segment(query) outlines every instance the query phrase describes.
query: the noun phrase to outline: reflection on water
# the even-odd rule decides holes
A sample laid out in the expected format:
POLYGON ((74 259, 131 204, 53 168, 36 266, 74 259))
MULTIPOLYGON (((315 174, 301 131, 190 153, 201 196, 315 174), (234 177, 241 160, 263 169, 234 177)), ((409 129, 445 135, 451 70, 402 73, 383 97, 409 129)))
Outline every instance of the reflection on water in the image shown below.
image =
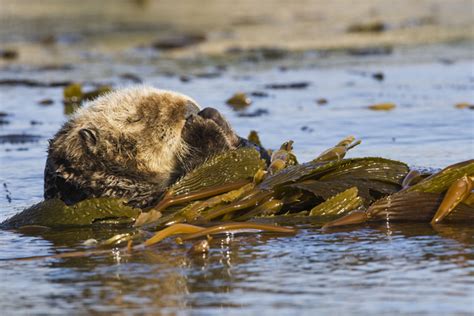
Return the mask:
MULTIPOLYGON (((275 308, 282 312, 298 310, 304 312, 316 311, 327 313, 436 313, 443 311, 467 313, 472 311, 472 298, 474 294, 474 227, 470 226, 441 226, 434 229, 430 225, 406 223, 388 226, 384 224, 363 227, 356 230, 343 229, 327 232, 310 225, 301 225, 299 234, 293 237, 278 237, 267 235, 230 235, 212 239, 210 252, 206 255, 191 255, 186 251, 191 245, 179 246, 169 241, 145 251, 129 254, 112 251, 107 255, 100 255, 87 258, 49 259, 37 261, 0 261, 0 277, 2 281, 2 297, 14 297, 15 300, 1 300, 2 310, 13 311, 20 307, 26 312, 36 313, 71 310, 103 312, 157 312, 200 311, 204 313, 250 313, 275 308)), ((77 249, 85 237, 103 237, 111 235, 86 230, 73 233, 63 239, 63 232, 50 232, 40 237, 20 236, 12 232, 0 232, 3 248, 2 259, 29 253, 51 253, 59 250, 77 249)))

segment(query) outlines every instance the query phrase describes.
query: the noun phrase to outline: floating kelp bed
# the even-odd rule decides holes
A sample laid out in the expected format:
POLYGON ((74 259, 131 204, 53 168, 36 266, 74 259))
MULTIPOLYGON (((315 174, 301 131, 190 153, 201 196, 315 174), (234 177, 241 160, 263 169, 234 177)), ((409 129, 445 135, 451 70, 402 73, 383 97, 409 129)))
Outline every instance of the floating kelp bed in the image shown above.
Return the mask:
MULTIPOLYGON (((115 247, 123 243, 127 251, 142 249, 153 245, 171 236, 178 235, 176 242, 183 243, 189 240, 207 238, 215 234, 259 232, 279 234, 295 234, 297 229, 276 225, 282 219, 301 219, 313 223, 324 223, 324 228, 375 221, 430 221, 434 224, 442 220, 448 222, 474 222, 474 195, 471 191, 474 172, 474 160, 459 163, 434 174, 423 174, 398 161, 375 157, 344 159, 346 152, 361 143, 348 136, 334 147, 329 149, 310 162, 299 164, 292 150, 292 142, 287 142, 271 155, 271 162, 268 167, 255 148, 245 147, 223 153, 209 160, 203 165, 185 176, 169 188, 156 206, 143 210, 129 207, 124 200, 105 198, 89 199, 67 207, 61 200, 45 200, 2 222, 1 229, 49 229, 89 225, 120 225, 133 226, 135 231, 114 236, 98 244, 103 247, 115 247)), ((82 252, 63 253, 54 257, 82 256, 110 251, 101 249, 82 252)), ((204 242, 192 247, 205 251, 204 242)))

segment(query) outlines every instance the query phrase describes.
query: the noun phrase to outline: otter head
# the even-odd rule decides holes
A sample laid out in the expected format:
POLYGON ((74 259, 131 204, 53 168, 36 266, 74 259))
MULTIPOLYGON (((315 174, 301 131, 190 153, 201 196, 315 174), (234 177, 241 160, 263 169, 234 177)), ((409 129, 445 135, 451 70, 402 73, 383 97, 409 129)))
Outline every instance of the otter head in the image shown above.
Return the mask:
POLYGON ((175 180, 202 163, 211 156, 223 151, 235 148, 243 143, 242 139, 236 135, 227 122, 218 111, 211 108, 201 110, 194 100, 182 94, 146 87, 119 90, 98 98, 87 106, 79 110, 59 131, 50 142, 45 172, 45 198, 59 198, 69 204, 74 203, 86 198, 104 196, 125 198, 132 204, 142 207, 148 205, 159 198, 161 192, 175 180))

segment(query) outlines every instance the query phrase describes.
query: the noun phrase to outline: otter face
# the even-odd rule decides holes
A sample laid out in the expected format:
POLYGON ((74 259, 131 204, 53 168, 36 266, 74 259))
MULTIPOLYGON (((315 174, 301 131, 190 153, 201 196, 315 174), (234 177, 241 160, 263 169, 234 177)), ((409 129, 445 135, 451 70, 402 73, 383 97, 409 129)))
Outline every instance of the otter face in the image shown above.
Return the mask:
POLYGON ((116 91, 95 100, 88 107, 80 109, 60 130, 50 142, 45 172, 45 198, 59 198, 68 203, 74 203, 86 198, 103 196, 122 197, 127 199, 137 206, 143 206, 160 197, 160 193, 171 183, 215 154, 238 146, 241 140, 232 130, 230 126, 217 110, 208 108, 201 111, 195 101, 182 94, 145 87, 139 87, 116 91))

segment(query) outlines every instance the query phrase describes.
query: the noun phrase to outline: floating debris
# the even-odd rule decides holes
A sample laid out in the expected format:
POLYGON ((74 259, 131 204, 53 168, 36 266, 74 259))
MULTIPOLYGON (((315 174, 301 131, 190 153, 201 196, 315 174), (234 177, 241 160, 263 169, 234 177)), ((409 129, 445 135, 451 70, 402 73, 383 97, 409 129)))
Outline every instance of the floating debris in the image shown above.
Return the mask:
POLYGON ((218 78, 222 76, 222 73, 220 72, 215 71, 213 72, 202 72, 196 73, 195 72, 194 77, 198 78, 207 79, 213 79, 218 78))
POLYGON ((138 83, 137 84, 144 82, 143 81, 138 75, 131 73, 124 73, 120 75, 120 77, 121 79, 128 80, 134 83, 138 83))
POLYGON ((63 91, 64 103, 77 103, 81 101, 83 97, 82 86, 81 84, 77 83, 73 83, 65 87, 63 91))
POLYGON ((47 98, 45 99, 40 100, 39 99, 38 104, 43 105, 45 106, 54 104, 54 100, 52 99, 47 98))
POLYGON ((320 98, 316 100, 316 103, 319 105, 326 105, 328 102, 328 100, 324 98, 320 98))
POLYGON ((393 47, 391 46, 369 46, 371 47, 353 48, 347 50, 347 51, 349 55, 358 56, 382 55, 390 55, 393 51, 393 47))
POLYGON ((64 112, 67 116, 73 113, 80 107, 81 107, 83 102, 87 101, 91 101, 97 98, 102 95, 112 91, 111 87, 106 85, 100 86, 96 89, 88 92, 83 92, 81 84, 77 83, 73 83, 65 87, 63 91, 64 101, 63 99, 64 107, 64 112))
POLYGON ((38 135, 24 134, 9 134, 5 135, 0 135, 0 144, 7 144, 5 143, 14 144, 20 144, 38 142, 41 138, 42 137, 38 135))
POLYGON ((251 105, 252 101, 245 93, 240 92, 236 93, 230 98, 225 102, 235 110, 242 110, 246 108, 251 105))
POLYGON ((368 109, 375 111, 390 111, 396 108, 396 105, 393 103, 378 103, 380 104, 376 104, 368 106, 368 109))
POLYGON ((191 81, 191 77, 186 75, 183 75, 179 77, 180 81, 183 82, 187 82, 191 81))
POLYGON ((251 96, 258 97, 267 97, 270 95, 266 92, 262 91, 254 91, 250 93, 251 96))
POLYGON ((41 66, 36 69, 38 71, 61 71, 61 72, 73 70, 74 68, 74 66, 69 64, 50 64, 52 65, 47 65, 41 66))
POLYGON ((265 47, 249 48, 249 49, 236 46, 227 49, 226 54, 232 55, 236 55, 247 61, 254 62, 268 61, 277 60, 287 57, 289 55, 289 51, 283 48, 275 47, 265 47))
POLYGON ((162 39, 155 42, 152 45, 153 48, 161 50, 170 50, 182 48, 199 44, 199 43, 203 42, 208 38, 203 34, 181 34, 183 35, 178 35, 162 39))
POLYGON ((262 109, 260 108, 250 112, 244 112, 238 113, 238 116, 241 117, 250 117, 248 118, 255 117, 259 117, 264 115, 268 115, 269 113, 270 112, 266 109, 262 109))
POLYGON ((0 81, 0 85, 9 86, 17 86, 38 87, 64 87, 69 85, 72 83, 69 81, 62 81, 42 82, 33 80, 25 79, 1 79, 0 81))
POLYGON ((265 85, 265 88, 270 89, 303 89, 307 88, 310 84, 309 82, 296 82, 292 83, 277 83, 269 84, 265 85))
POLYGON ((102 95, 112 91, 112 87, 108 85, 102 85, 100 86, 94 90, 87 92, 83 93, 82 101, 90 101, 95 99, 102 95))
POLYGON ((461 102, 454 105, 454 107, 458 109, 474 109, 474 104, 473 104, 466 102, 461 102))
POLYGON ((5 118, 8 116, 8 113, 4 112, 0 112, 0 125, 5 125, 10 124, 10 121, 5 118))
POLYGON ((374 80, 383 81, 385 77, 385 76, 382 72, 377 72, 372 74, 372 78, 376 79, 374 80))
POLYGON ((384 31, 388 28, 387 27, 383 22, 379 21, 370 21, 372 22, 361 23, 350 25, 347 30, 347 32, 352 33, 379 33, 384 31))
POLYGON ((19 54, 17 50, 9 49, 3 49, 5 50, 0 50, 0 58, 4 59, 9 60, 17 59, 19 55, 19 54))

